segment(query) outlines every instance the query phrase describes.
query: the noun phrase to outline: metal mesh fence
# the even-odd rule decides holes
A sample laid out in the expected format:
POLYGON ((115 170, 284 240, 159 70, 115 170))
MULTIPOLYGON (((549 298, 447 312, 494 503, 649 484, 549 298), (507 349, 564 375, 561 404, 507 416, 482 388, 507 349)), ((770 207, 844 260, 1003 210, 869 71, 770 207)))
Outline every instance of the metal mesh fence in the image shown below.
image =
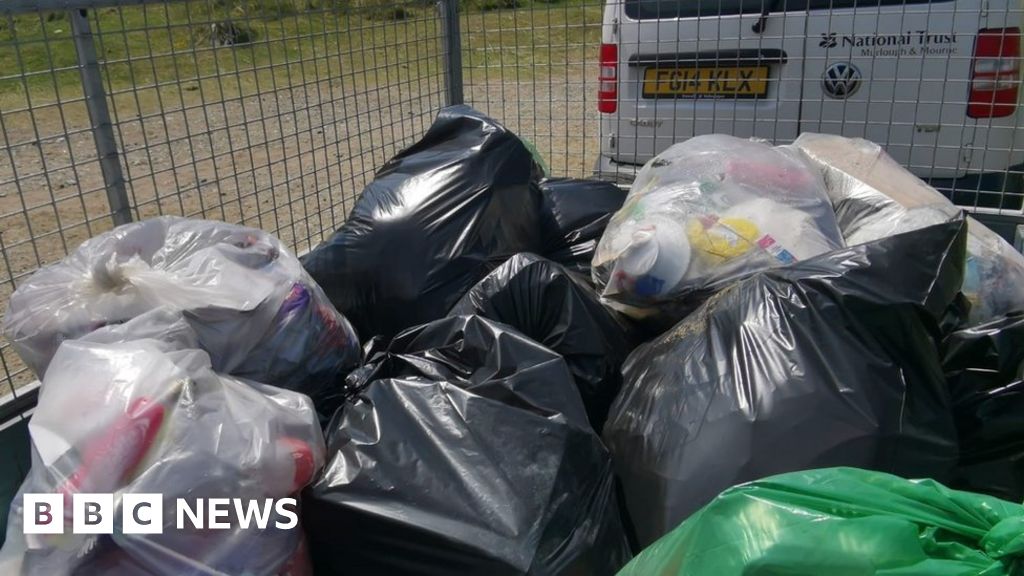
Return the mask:
MULTIPOLYGON (((39 266, 58 259, 81 242, 123 220, 168 214, 215 218, 264 228, 302 253, 342 223, 357 192, 387 158, 420 136, 443 104, 464 101, 498 119, 534 144, 554 175, 629 180, 640 165, 671 144, 695 135, 719 132, 786 143, 807 131, 868 138, 965 207, 1014 223, 1021 221, 1024 148, 1018 119, 1021 4, 1008 0, 447 0, 439 4, 418 0, 5 0, 0 11, 0 314, 12 290, 39 266)), ((11 394, 32 379, 7 345, 1 343, 2 381, 11 394)))
POLYGON ((551 3, 510 0, 482 0, 467 5, 463 41, 467 101, 499 118, 536 143, 557 175, 592 175, 628 182, 638 167, 671 144, 699 134, 722 133, 788 143, 804 132, 821 132, 868 139, 883 145, 890 155, 968 209, 1020 220, 1024 150, 1016 105, 1019 100, 1021 4, 1013 1, 947 0, 567 0, 551 3))
MULTIPOLYGON (((353 198, 383 161, 422 134, 445 99, 441 21, 436 6, 419 2, 355 3, 326 0, 203 0, 170 2, 77 2, 73 10, 0 11, 0 310, 3 314, 11 292, 40 266, 58 260, 84 240, 121 222, 164 214, 220 219, 270 230, 300 254, 343 223, 353 198)), ((33 379, 6 342, 0 343, 1 381, 10 402, 33 379)))
POLYGON ((521 136, 530 140, 548 164, 551 173, 560 176, 589 177, 600 150, 600 123, 596 105, 599 50, 605 4, 599 0, 564 0, 557 2, 520 2, 516 0, 483 0, 465 5, 462 30, 464 92, 467 103, 501 121, 521 136))

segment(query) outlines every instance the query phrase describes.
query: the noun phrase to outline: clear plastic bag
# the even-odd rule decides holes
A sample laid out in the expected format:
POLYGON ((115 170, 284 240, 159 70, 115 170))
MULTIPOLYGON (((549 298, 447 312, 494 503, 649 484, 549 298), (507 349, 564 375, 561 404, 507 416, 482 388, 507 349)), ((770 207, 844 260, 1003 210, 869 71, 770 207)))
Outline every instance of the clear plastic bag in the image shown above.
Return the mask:
POLYGON ((230 529, 176 529, 176 498, 185 498, 193 508, 198 498, 294 498, 323 465, 326 447, 310 399, 300 394, 214 374, 204 351, 177 349, 189 336, 190 329, 181 318, 169 326, 182 338, 175 342, 146 339, 120 343, 110 328, 62 345, 50 363, 30 425, 33 453, 33 466, 12 506, 5 545, 0 555, 0 571, 6 574, 54 576, 64 574, 220 575, 225 574, 280 575, 308 574, 308 559, 301 528, 277 529, 273 520, 267 529, 240 529, 235 521, 230 529), (71 495, 78 493, 115 493, 114 535, 71 534, 70 519, 71 495), (65 535, 23 535, 23 493, 60 493, 65 495, 65 535), (162 494, 164 533, 156 535, 125 534, 120 528, 121 502, 125 494, 162 494))
POLYGON ((797 150, 721 135, 695 137, 673 146, 652 160, 640 171, 623 208, 613 216, 599 244, 593 262, 594 281, 603 289, 603 296, 629 306, 643 308, 686 298, 695 292, 714 289, 756 271, 792 263, 844 246, 820 175, 797 150))
MULTIPOLYGON (((808 133, 800 136, 792 146, 803 151, 822 171, 845 241, 850 245, 861 244, 956 218, 961 210, 940 193, 915 176, 888 156, 880 146, 870 141, 830 135, 808 133)), ((968 218, 967 267, 962 291, 972 305, 968 321, 974 325, 1024 308, 1024 257, 997 234, 974 218, 968 218)))
POLYGON ((198 345, 196 333, 180 312, 168 307, 159 307, 119 324, 113 324, 99 328, 79 338, 79 339, 97 343, 110 344, 127 342, 135 340, 155 340, 161 342, 167 350, 179 350, 196 349, 198 345))
POLYGON ((12 294, 2 328, 23 360, 42 378, 60 342, 82 336, 102 326, 121 323, 160 306, 181 310, 198 335, 200 347, 209 353, 215 370, 306 393, 329 415, 333 407, 321 405, 335 395, 331 387, 359 362, 359 345, 352 328, 302 268, 297 258, 272 235, 255 229, 213 221, 162 217, 122 226, 87 241, 61 262, 40 269, 12 294))
POLYGON ((1011 313, 1024 311, 1024 256, 1016 250, 1000 236, 973 218, 968 218, 967 265, 962 291, 971 303, 970 320, 971 324, 980 324, 1011 313))

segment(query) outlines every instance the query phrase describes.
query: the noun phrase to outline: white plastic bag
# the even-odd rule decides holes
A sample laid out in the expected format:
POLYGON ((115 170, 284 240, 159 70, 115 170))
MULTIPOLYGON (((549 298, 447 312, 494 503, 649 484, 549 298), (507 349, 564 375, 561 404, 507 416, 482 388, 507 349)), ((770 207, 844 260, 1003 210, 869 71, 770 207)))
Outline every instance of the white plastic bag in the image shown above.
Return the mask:
POLYGON ((821 176, 798 151, 783 147, 773 148, 760 142, 720 135, 699 136, 673 146, 649 162, 638 175, 623 208, 613 216, 599 244, 593 261, 594 279, 603 290, 603 296, 630 306, 645 307, 683 298, 698 290, 712 289, 756 271, 809 258, 843 245, 821 176))
POLYGON ((23 360, 42 378, 60 342, 82 336, 102 326, 121 323, 162 305, 182 311, 198 335, 200 347, 209 353, 215 370, 306 393, 321 407, 321 401, 334 396, 333 385, 359 362, 359 344, 349 322, 337 312, 287 248, 271 235, 255 229, 213 221, 163 217, 125 225, 87 241, 63 261, 39 270, 13 293, 2 328, 23 360))
MULTIPOLYGON (((830 135, 808 133, 800 136, 792 145, 803 151, 822 171, 844 237, 848 245, 861 244, 889 236, 922 228, 958 217, 961 210, 940 193, 912 174, 889 157, 879 145, 866 140, 830 135)), ((1015 311, 1024 310, 1024 257, 997 234, 974 218, 968 218, 967 265, 962 291, 971 303, 969 322, 975 325, 1015 311)))
MULTIPOLYGON (((291 575, 310 574, 301 528, 240 529, 235 521, 228 530, 176 528, 176 499, 185 498, 194 509, 198 498, 294 498, 323 465, 325 449, 317 418, 309 399, 303 395, 215 374, 204 351, 176 349, 178 343, 144 339, 117 343, 80 340, 65 342, 54 356, 43 382, 37 407, 29 425, 33 450, 33 466, 11 508, 5 545, 0 554, 0 570, 12 574, 58 576, 63 574, 146 575, 216 574, 291 575), (69 510, 74 493, 115 493, 114 535, 71 534, 69 510), (23 493, 64 493, 65 535, 23 535, 23 493), (125 494, 161 494, 163 498, 163 533, 158 535, 125 534, 120 528, 120 506, 125 494)), ((172 323, 172 330, 186 340, 190 328, 181 320, 172 323)), ((100 331, 95 339, 114 341, 118 336, 100 331)))

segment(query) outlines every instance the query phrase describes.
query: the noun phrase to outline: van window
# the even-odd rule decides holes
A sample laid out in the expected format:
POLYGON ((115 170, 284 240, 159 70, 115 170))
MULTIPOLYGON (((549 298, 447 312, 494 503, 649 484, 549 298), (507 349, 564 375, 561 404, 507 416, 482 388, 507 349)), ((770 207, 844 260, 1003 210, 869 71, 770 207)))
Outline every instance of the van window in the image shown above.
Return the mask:
MULTIPOLYGON (((767 6, 771 5, 772 0, 625 0, 625 10, 628 17, 639 20, 699 17, 706 17, 752 13, 759 13, 767 6)), ((798 11, 837 8, 864 8, 893 5, 903 5, 950 2, 955 0, 778 0, 773 12, 798 11)))

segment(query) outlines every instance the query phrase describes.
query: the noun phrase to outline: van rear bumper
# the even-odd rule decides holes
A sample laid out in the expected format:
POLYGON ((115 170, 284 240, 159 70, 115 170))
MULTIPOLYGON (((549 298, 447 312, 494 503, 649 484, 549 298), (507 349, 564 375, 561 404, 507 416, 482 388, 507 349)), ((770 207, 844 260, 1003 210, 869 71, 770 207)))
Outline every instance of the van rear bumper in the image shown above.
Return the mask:
POLYGON ((629 163, 619 163, 603 154, 599 154, 595 163, 593 171, 593 176, 601 180, 608 181, 627 188, 631 185, 642 165, 629 163))

